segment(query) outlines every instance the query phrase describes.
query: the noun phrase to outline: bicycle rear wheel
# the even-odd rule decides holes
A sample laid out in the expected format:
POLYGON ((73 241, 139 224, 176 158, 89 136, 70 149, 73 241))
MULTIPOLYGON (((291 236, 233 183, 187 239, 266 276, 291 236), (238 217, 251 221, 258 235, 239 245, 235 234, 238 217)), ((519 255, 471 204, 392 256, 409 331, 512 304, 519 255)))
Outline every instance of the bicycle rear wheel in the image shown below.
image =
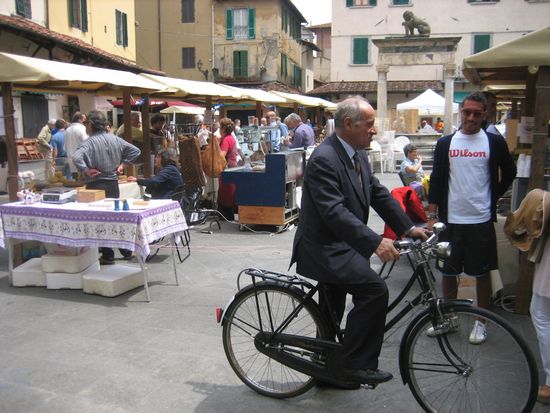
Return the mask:
POLYGON ((403 360, 407 365, 402 368, 406 380, 415 398, 427 412, 508 412, 513 413, 530 412, 536 400, 538 384, 538 375, 535 361, 527 345, 505 320, 499 316, 486 310, 465 305, 450 303, 442 309, 443 318, 434 322, 431 312, 426 312, 420 315, 404 340, 406 344, 403 360), (476 320, 484 320, 486 324, 487 338, 484 343, 476 345, 470 343, 469 338, 473 326, 476 320), (430 337, 427 333, 429 327, 435 327, 438 335, 430 337))
MULTIPOLYGON (((318 308, 313 301, 304 302, 301 292, 281 286, 266 283, 257 285, 255 289, 250 286, 241 290, 227 310, 223 327, 223 341, 225 353, 233 370, 244 383, 258 393, 277 398, 285 398, 297 396, 309 390, 314 385, 314 379, 308 375, 298 372, 258 351, 253 340, 260 331, 273 332, 281 325, 298 305, 302 304, 303 308, 292 318, 282 333, 310 337, 327 337, 326 329, 318 308)), ((287 346, 279 350, 290 352, 295 356, 310 359, 315 356, 298 348, 287 346)))

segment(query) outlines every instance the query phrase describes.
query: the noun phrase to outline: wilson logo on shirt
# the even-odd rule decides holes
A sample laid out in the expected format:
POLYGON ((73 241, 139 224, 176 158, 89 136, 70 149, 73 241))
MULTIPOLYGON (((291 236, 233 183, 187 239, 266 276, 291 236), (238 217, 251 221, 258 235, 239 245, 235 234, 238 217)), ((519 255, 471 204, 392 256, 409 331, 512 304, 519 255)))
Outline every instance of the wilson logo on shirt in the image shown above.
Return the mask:
POLYGON ((488 157, 488 153, 484 151, 480 151, 472 152, 467 149, 460 150, 458 149, 453 149, 449 150, 449 157, 451 158, 455 158, 459 157, 468 158, 472 157, 479 158, 486 158, 488 157))

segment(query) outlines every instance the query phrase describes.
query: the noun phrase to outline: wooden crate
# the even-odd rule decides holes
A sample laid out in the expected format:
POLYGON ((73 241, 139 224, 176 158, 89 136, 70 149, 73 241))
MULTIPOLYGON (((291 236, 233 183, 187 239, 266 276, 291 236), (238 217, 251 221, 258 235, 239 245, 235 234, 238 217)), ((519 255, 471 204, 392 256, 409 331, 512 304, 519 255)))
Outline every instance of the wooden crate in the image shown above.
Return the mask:
POLYGON ((283 225, 291 221, 297 217, 297 211, 290 213, 283 207, 259 206, 251 206, 239 205, 238 214, 240 224, 274 225, 283 225))
POLYGON ((79 189, 77 192, 77 201, 80 202, 86 203, 98 201, 104 199, 105 199, 105 192, 104 190, 96 189, 79 189))

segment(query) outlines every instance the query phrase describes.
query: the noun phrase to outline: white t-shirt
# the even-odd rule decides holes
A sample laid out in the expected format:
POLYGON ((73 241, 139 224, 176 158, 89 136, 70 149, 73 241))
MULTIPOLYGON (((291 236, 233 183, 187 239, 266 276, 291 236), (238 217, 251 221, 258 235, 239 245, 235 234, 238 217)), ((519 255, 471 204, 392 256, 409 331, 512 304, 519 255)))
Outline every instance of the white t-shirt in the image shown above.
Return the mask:
POLYGON ((450 171, 449 180, 448 211, 448 222, 456 224, 473 224, 486 222, 491 219, 491 189, 489 163, 489 141, 485 132, 481 129, 478 133, 471 135, 464 134, 460 131, 456 132, 451 141, 449 152, 450 171))

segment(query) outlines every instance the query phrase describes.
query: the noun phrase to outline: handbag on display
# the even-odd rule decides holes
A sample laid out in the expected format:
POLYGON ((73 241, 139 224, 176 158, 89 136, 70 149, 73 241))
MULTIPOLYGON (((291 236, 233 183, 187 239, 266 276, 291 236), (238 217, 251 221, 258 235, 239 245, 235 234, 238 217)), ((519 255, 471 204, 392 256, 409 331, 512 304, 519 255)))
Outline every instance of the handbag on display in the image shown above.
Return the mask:
POLYGON ((225 156, 222 154, 218 140, 219 139, 213 138, 209 142, 204 149, 201 154, 202 166, 203 171, 207 176, 215 178, 220 176, 222 171, 226 168, 227 162, 225 156))

